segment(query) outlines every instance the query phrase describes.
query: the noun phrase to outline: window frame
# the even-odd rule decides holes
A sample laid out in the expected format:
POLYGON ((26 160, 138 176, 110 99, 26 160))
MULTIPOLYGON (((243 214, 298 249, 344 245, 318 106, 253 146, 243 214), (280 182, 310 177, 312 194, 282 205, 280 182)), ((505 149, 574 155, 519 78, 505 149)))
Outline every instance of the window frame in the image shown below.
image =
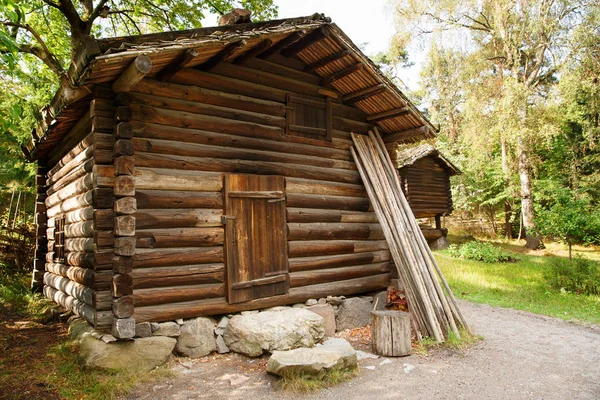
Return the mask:
POLYGON ((63 263, 65 260, 64 242, 65 240, 65 215, 60 216, 55 218, 54 231, 54 236, 53 253, 54 251, 53 259, 55 263, 63 263))
POLYGON ((330 142, 332 140, 333 122, 331 97, 325 97, 323 98, 304 96, 292 93, 286 93, 286 135, 303 137, 330 142), (325 122, 323 127, 309 126, 305 124, 293 123, 299 121, 296 117, 296 113, 300 109, 295 105, 299 105, 305 108, 310 107, 317 109, 324 110, 325 116, 325 122))

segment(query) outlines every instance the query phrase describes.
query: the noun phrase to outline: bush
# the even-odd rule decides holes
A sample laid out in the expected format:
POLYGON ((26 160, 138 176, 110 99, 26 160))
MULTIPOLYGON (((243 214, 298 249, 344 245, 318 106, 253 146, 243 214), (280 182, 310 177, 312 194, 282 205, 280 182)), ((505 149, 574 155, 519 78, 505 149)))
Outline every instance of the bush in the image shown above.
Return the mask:
POLYGON ((476 241, 471 241, 460 246, 452 245, 448 248, 449 253, 452 257, 461 258, 479 261, 487 263, 508 262, 515 261, 515 259, 506 251, 489 243, 476 241))
POLYGON ((544 272, 544 277, 551 287, 578 294, 596 295, 600 295, 600 263, 578 256, 571 261, 564 259, 557 258, 552 261, 548 270, 544 272))

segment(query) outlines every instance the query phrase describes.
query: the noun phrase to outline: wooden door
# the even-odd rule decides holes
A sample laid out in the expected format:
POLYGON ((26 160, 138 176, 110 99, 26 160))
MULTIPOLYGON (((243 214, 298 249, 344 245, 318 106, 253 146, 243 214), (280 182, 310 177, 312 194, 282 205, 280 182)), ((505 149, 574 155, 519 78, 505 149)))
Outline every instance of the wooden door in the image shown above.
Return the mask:
POLYGON ((225 200, 225 238, 228 297, 228 302, 232 304, 286 293, 289 287, 287 248, 287 236, 284 182, 283 176, 237 175, 226 175, 224 192, 225 200))

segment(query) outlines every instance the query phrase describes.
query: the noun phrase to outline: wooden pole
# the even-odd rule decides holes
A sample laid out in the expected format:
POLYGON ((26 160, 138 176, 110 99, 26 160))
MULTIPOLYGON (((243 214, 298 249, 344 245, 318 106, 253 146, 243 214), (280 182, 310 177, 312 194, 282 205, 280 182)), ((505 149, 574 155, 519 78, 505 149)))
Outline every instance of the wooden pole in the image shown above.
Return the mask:
POLYGON ((152 62, 148 56, 144 55, 140 55, 134 59, 134 60, 114 82, 112 88, 115 93, 119 93, 128 92, 150 72, 152 68, 152 62))

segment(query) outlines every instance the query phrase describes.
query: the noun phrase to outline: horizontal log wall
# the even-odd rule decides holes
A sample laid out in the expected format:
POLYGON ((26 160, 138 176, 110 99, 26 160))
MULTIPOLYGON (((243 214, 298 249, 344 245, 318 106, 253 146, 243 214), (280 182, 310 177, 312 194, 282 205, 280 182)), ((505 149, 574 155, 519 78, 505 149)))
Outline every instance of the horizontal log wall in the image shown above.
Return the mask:
POLYGON ((97 249, 93 240, 97 229, 94 209, 100 206, 108 207, 111 200, 105 189, 110 182, 104 178, 99 180, 96 172, 99 166, 112 163, 112 148, 114 141, 108 127, 113 124, 112 119, 108 118, 92 103, 90 109, 73 128, 58 146, 49 161, 50 168, 46 175, 46 195, 45 204, 47 223, 48 252, 45 257, 44 295, 72 311, 99 329, 111 327, 112 319, 110 287, 112 282, 112 271, 95 268, 94 255, 97 249), (56 220, 64 217, 64 260, 57 260, 54 250, 54 236, 56 228, 56 220))
MULTIPOLYGON (((133 257, 134 317, 137 322, 156 321, 229 312, 272 305, 284 304, 330 294, 352 294, 385 287, 389 281, 390 257, 385 241, 349 151, 352 144, 349 132, 366 132, 370 127, 361 111, 333 102, 333 136, 331 142, 285 134, 286 92, 317 96, 318 90, 314 76, 267 61, 259 60, 242 67, 224 62, 208 73, 185 68, 167 82, 144 79, 127 95, 132 113, 129 125, 135 165, 134 179, 136 205, 135 253, 133 257), (286 186, 290 271, 290 293, 285 295, 228 306, 225 297, 224 231, 221 224, 223 175, 227 173, 281 175, 286 176, 286 186)), ((110 246, 112 238, 100 233, 96 243, 110 246)))

